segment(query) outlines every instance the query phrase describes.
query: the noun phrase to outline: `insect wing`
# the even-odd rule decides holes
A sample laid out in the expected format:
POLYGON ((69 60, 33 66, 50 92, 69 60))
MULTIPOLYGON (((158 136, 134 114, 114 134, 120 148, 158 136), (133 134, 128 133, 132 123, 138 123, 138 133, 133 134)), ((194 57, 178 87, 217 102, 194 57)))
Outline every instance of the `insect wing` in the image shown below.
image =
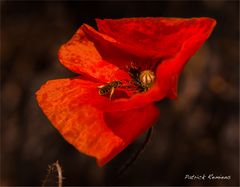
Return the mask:
POLYGON ((100 89, 106 86, 104 85, 99 85, 101 86, 98 86, 96 87, 100 89))

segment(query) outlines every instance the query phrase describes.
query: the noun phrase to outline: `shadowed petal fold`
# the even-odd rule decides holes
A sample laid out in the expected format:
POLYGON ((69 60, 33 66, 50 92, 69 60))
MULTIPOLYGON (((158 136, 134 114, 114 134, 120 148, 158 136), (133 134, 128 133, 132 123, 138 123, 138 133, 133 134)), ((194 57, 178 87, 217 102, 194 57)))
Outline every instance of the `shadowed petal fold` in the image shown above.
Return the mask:
POLYGON ((197 51, 204 43, 207 40, 216 24, 216 22, 214 19, 206 18, 201 18, 195 20, 195 24, 196 30, 194 30, 194 34, 193 34, 186 40, 184 42, 181 47, 181 48, 178 53, 172 57, 165 60, 158 66, 156 74, 157 74, 158 84, 161 90, 161 87, 165 87, 167 82, 169 85, 169 90, 167 94, 167 97, 171 99, 175 99, 177 96, 177 90, 178 80, 184 67, 187 62, 197 51))

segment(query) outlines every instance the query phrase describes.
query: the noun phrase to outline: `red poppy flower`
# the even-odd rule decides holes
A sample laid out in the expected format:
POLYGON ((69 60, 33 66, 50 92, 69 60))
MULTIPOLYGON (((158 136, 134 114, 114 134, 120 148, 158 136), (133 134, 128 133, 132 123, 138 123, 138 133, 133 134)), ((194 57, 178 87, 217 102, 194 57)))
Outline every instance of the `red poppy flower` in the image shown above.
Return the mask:
POLYGON ((44 113, 67 141, 74 146, 80 151, 96 158, 99 165, 101 166, 108 162, 136 138, 154 124, 159 114, 159 110, 153 103, 167 97, 173 99, 177 97, 177 86, 178 78, 187 60, 196 52, 209 36, 216 24, 215 20, 208 18, 194 18, 190 19, 168 18, 125 18, 116 20, 108 19, 101 20, 97 18, 98 32, 87 24, 82 25, 70 40, 60 48, 59 55, 60 62, 66 67, 72 71, 80 74, 81 76, 74 78, 69 78, 49 81, 40 88, 36 93, 38 102, 44 113), (146 70, 152 72, 155 77, 153 84, 143 91, 139 91, 139 86, 132 83, 134 79, 129 70, 126 66, 130 67, 133 61, 135 70, 140 73, 146 70), (111 100, 109 99, 109 95, 103 95, 99 94, 99 86, 105 85, 114 81, 125 81, 125 87, 116 87, 111 100), (126 85, 131 83, 132 91, 126 85))

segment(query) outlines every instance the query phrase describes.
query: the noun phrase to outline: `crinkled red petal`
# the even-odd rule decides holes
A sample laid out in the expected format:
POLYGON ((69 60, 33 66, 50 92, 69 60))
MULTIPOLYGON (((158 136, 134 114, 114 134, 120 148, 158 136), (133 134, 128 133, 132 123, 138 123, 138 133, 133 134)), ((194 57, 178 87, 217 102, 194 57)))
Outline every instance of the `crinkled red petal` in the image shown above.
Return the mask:
POLYGON ((202 30, 208 29, 212 25, 213 19, 209 18, 192 18, 188 19, 174 18, 153 18, 150 17, 146 18, 134 18, 112 19, 96 19, 98 27, 100 32, 105 34, 113 38, 119 42, 125 45, 126 48, 134 48, 136 52, 142 54, 142 55, 163 57, 175 55, 182 47, 183 43, 189 39, 193 36, 198 34, 202 32, 202 30))
POLYGON ((119 70, 119 68, 112 64, 110 64, 103 60, 101 56, 95 47, 95 45, 93 42, 89 41, 85 34, 82 30, 82 26, 78 30, 71 39, 71 40, 66 43, 67 44, 62 45, 59 51, 59 59, 62 64, 66 67, 72 71, 80 74, 84 74, 92 77, 103 82, 107 82, 124 78, 128 78, 129 77, 127 73, 121 70, 119 70))
POLYGON ((40 106, 45 114, 66 140, 80 151, 88 155, 96 158, 99 165, 101 166, 108 162, 143 132, 153 125, 159 113, 158 109, 153 104, 147 105, 144 107, 133 110, 114 112, 108 112, 106 113, 94 107, 91 103, 95 100, 102 99, 103 97, 97 95, 96 88, 97 84, 92 82, 83 80, 78 78, 74 79, 62 79, 49 81, 40 88, 36 93, 38 102, 40 106))

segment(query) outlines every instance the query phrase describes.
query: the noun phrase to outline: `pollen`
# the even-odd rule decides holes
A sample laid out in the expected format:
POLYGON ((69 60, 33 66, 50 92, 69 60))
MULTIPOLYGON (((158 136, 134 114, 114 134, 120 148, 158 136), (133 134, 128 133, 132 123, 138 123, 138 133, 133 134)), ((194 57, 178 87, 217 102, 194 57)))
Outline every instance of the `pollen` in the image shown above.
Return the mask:
POLYGON ((146 71, 142 71, 140 74, 140 79, 142 86, 146 89, 150 88, 153 84, 155 80, 155 75, 153 71, 149 70, 144 70, 146 71))

